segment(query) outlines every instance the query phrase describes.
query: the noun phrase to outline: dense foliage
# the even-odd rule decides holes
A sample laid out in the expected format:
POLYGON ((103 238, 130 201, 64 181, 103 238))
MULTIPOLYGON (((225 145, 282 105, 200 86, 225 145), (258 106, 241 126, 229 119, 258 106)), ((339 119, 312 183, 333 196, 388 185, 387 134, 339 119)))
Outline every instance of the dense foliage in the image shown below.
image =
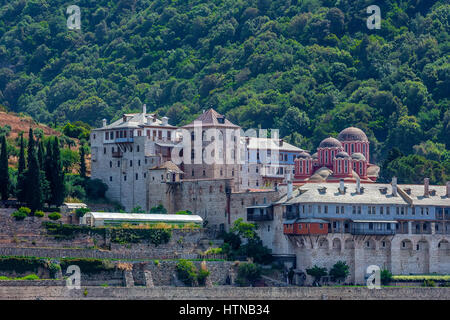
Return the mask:
MULTIPOLYGON (((450 146, 449 69, 449 24, 450 6, 447 1, 411 0, 400 1, 360 0, 244 0, 199 0, 177 1, 161 0, 75 1, 81 7, 81 31, 67 30, 65 10, 75 2, 67 0, 0 0, 0 104, 11 111, 28 113, 41 122, 63 124, 66 136, 87 139, 87 124, 100 126, 102 118, 119 118, 123 112, 138 111, 145 102, 150 110, 169 117, 173 125, 182 125, 192 120, 204 109, 213 107, 244 128, 280 128, 281 136, 305 149, 314 149, 325 136, 336 134, 345 127, 357 126, 365 130, 371 142, 374 161, 380 163, 395 146, 405 155, 417 154, 441 163, 425 163, 438 175, 431 179, 431 183, 442 183, 450 176, 448 150, 450 146), (375 4, 380 5, 382 18, 381 29, 369 30, 366 25, 366 7, 375 4), (426 157, 432 143, 439 144, 448 154, 445 158, 438 160, 426 157)), ((406 171, 416 169, 408 159, 399 159, 406 171)), ((403 176, 398 172, 400 182, 411 182, 409 175, 403 176)))
POLYGON ((12 257, 4 256, 0 258, 0 271, 9 271, 13 270, 18 273, 30 272, 37 272, 39 267, 45 267, 46 265, 45 261, 35 257, 12 257))
POLYGON ((239 285, 244 286, 254 285, 257 281, 261 279, 262 269, 259 265, 252 263, 240 263, 239 265, 238 272, 238 276, 236 280, 236 281, 239 285))
POLYGON ((223 253, 231 260, 243 256, 252 258, 255 262, 263 264, 270 264, 273 260, 270 249, 263 245, 262 241, 256 231, 258 226, 252 223, 244 222, 242 218, 240 218, 235 221, 230 229, 230 232, 224 232, 219 236, 225 241, 221 248, 223 253))
POLYGON ((345 261, 337 261, 332 267, 329 272, 329 274, 331 277, 333 281, 341 281, 346 279, 346 278, 350 273, 350 268, 346 263, 345 261))
POLYGON ((181 259, 180 260, 176 266, 176 270, 178 279, 188 286, 192 286, 196 284, 197 282, 197 273, 198 271, 193 262, 187 260, 181 259))
POLYGON ((62 258, 60 261, 60 265, 63 270, 66 270, 69 265, 75 265, 79 267, 82 273, 96 273, 108 271, 111 271, 115 269, 115 267, 113 263, 107 260, 98 259, 92 258, 62 258))

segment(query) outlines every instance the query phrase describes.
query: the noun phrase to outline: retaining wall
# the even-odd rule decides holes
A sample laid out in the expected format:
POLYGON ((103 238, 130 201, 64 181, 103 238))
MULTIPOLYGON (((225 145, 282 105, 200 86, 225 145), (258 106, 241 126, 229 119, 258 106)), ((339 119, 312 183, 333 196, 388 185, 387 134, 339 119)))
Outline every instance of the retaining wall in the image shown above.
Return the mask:
POLYGON ((122 299, 145 300, 153 299, 174 300, 182 300, 186 299, 193 300, 235 300, 329 300, 399 300, 403 299, 420 300, 429 300, 433 299, 446 300, 450 299, 450 288, 383 288, 379 290, 355 287, 343 288, 324 288, 296 287, 282 288, 278 287, 264 288, 253 288, 219 287, 206 288, 168 287, 156 287, 152 288, 134 287, 130 288, 118 287, 83 287, 79 290, 53 286, 45 287, 32 286, 28 287, 12 287, 0 286, 0 299, 68 299, 72 300, 95 299, 122 299))

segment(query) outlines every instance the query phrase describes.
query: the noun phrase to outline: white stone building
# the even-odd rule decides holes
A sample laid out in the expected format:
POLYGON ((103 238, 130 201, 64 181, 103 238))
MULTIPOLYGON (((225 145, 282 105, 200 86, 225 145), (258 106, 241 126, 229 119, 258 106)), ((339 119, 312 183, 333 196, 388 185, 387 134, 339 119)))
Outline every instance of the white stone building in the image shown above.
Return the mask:
POLYGON ((145 207, 146 202, 147 178, 149 169, 159 165, 166 160, 170 159, 171 150, 179 140, 176 133, 176 127, 169 125, 167 116, 159 119, 153 114, 147 114, 145 104, 142 113, 132 114, 124 114, 122 118, 108 125, 104 119, 103 127, 92 130, 90 138, 91 142, 91 179, 100 179, 109 186, 106 194, 108 198, 121 204, 129 211, 138 205, 146 211, 150 209, 145 207))

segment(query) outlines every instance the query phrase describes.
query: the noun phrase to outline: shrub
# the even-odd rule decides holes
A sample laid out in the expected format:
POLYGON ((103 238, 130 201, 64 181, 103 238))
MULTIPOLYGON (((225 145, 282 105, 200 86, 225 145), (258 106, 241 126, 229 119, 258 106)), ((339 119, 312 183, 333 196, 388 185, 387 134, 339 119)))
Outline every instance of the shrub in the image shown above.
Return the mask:
POLYGON ((335 282, 336 281, 345 280, 345 279, 349 274, 349 266, 343 261, 338 261, 338 262, 334 264, 332 268, 330 269, 329 274, 335 282))
POLYGON ((432 280, 426 279, 428 280, 424 280, 424 282, 422 286, 425 287, 436 287, 436 285, 434 281, 432 280))
POLYGON ((189 286, 193 286, 196 283, 197 279, 197 270, 193 263, 191 261, 183 260, 185 259, 180 259, 176 266, 176 269, 178 277, 182 282, 189 286))
POLYGON ((160 205, 153 207, 150 209, 150 213, 154 213, 165 214, 167 213, 167 211, 162 204, 158 204, 160 205))
POLYGON ((53 220, 57 220, 61 218, 61 214, 57 212, 54 212, 48 215, 48 217, 49 219, 53 220))
POLYGON ((35 274, 30 274, 28 275, 23 277, 22 280, 39 280, 40 278, 35 274))
POLYGON ((192 212, 188 210, 181 210, 183 211, 179 211, 174 214, 181 215, 192 215, 192 212))
POLYGON ((27 214, 18 210, 14 212, 11 216, 15 218, 17 221, 25 219, 27 216, 27 214))
POLYGON ((388 270, 386 269, 382 269, 380 273, 381 283, 384 285, 388 285, 392 280, 392 273, 388 270))
POLYGON ((244 286, 250 284, 252 285, 261 278, 261 275, 262 271, 261 267, 256 264, 252 263, 242 263, 240 264, 239 264, 237 281, 239 284, 244 286))
POLYGON ((76 215, 80 218, 84 216, 87 212, 90 212, 90 209, 88 208, 79 208, 75 210, 76 215))
POLYGON ((51 278, 56 278, 57 275, 60 270, 61 272, 61 266, 58 264, 54 263, 50 263, 48 266, 48 269, 50 273, 51 278))
POLYGON ((26 207, 20 207, 19 209, 12 214, 12 218, 13 217, 17 220, 22 220, 26 217, 30 215, 31 215, 31 209, 30 209, 26 207))
POLYGON ((327 275, 327 271, 326 268, 321 268, 316 265, 314 265, 314 267, 307 269, 306 268, 306 273, 309 275, 314 277, 314 284, 318 285, 322 277, 327 275))
POLYGON ((5 271, 9 271, 13 270, 18 273, 33 272, 37 272, 39 267, 45 267, 45 261, 39 259, 35 257, 0 257, 0 270, 5 271))
POLYGON ((222 254, 223 250, 222 248, 210 248, 203 253, 205 255, 218 254, 222 254))
POLYGON ((206 280, 209 275, 210 275, 210 271, 206 270, 200 270, 197 275, 198 284, 202 286, 206 284, 206 280))
POLYGON ((160 264, 159 260, 155 260, 154 263, 156 266, 159 266, 160 264))
POLYGON ((41 218, 44 217, 44 212, 39 210, 40 211, 36 211, 34 214, 34 216, 41 218))
POLYGON ((97 273, 105 271, 110 271, 115 268, 114 264, 109 261, 100 259, 90 258, 61 258, 61 267, 64 269, 71 265, 77 265, 80 269, 82 273, 97 273))

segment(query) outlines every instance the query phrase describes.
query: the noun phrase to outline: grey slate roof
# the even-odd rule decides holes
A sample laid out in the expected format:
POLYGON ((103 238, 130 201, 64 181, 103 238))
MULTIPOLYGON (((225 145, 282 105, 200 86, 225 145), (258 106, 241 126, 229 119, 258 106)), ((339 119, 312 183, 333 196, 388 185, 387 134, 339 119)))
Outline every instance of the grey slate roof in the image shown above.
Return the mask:
POLYGON ((282 197, 278 203, 290 204, 301 203, 329 203, 352 204, 388 204, 407 205, 408 203, 398 193, 396 197, 392 195, 392 188, 390 184, 361 184, 365 191, 361 194, 356 193, 356 183, 345 183, 344 186, 347 187, 345 195, 338 192, 339 183, 307 183, 294 191, 293 192, 293 197, 287 201, 287 196, 282 197), (325 193, 320 193, 318 189, 326 186, 327 189, 325 193), (387 188, 386 194, 382 194, 379 189, 383 187, 387 188))

